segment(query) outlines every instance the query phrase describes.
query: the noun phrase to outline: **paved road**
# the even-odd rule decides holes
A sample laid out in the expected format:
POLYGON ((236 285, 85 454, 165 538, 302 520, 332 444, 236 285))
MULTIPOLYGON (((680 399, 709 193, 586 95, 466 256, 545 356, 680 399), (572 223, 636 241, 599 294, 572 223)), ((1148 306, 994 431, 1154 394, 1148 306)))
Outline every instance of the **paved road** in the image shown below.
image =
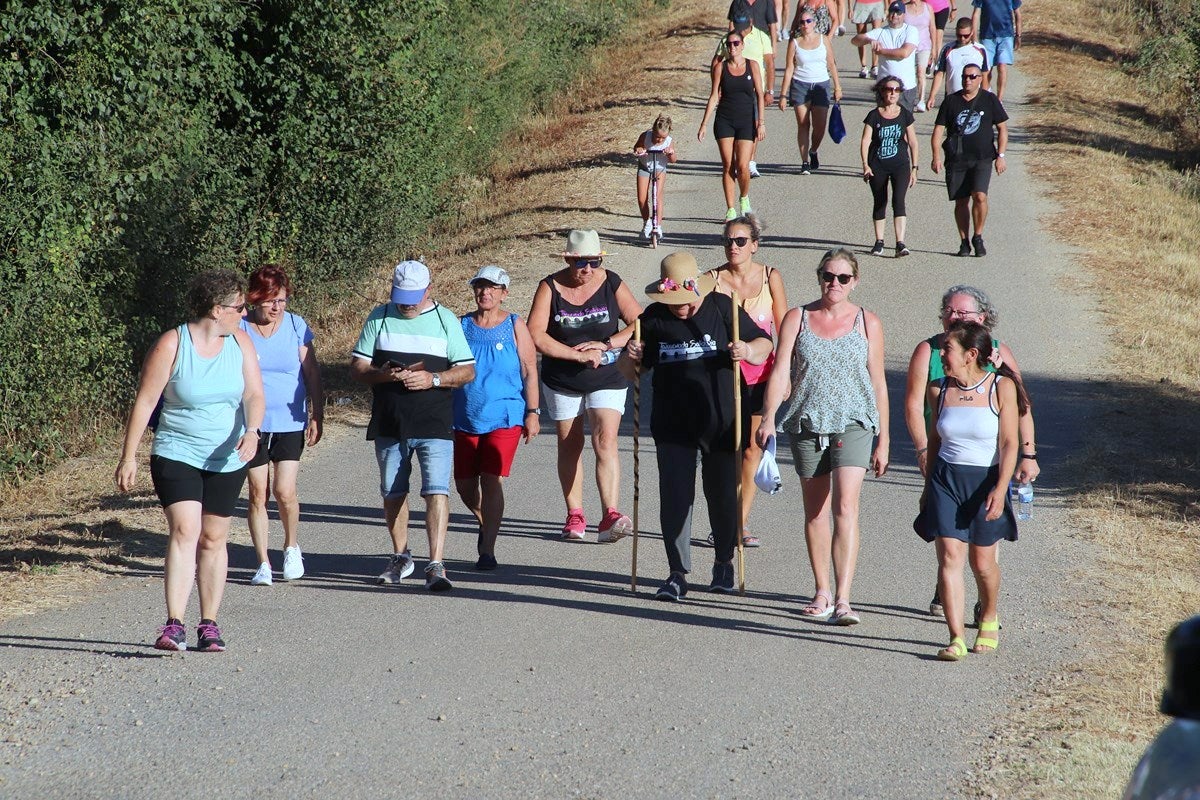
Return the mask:
MULTIPOLYGON (((1027 176, 1018 73, 1008 173, 995 181, 986 259, 958 259, 949 203, 926 167, 931 114, 919 116, 923 180, 910 196, 910 259, 863 257, 863 280, 856 297, 884 320, 893 403, 894 468, 863 490, 863 545, 854 597, 864 623, 849 629, 810 623, 796 613, 812 590, 803 541, 797 480, 757 504, 752 523, 765 545, 747 556, 749 593, 743 598, 693 594, 679 606, 650 602, 650 593, 668 570, 656 528, 655 459, 643 449, 641 592, 628 590, 630 545, 562 544, 552 437, 544 436, 520 451, 496 573, 473 573, 474 531, 456 500, 447 553, 455 591, 431 596, 414 580, 387 591, 371 585, 386 551, 370 450, 358 431, 306 454, 301 483, 308 578, 266 589, 248 587, 254 559, 244 532, 232 549, 231 583, 221 621, 231 648, 227 653, 166 656, 148 647, 162 612, 161 579, 155 570, 120 581, 73 609, 9 622, 0 629, 0 796, 16 798, 193 796, 268 797, 935 797, 964 795, 964 778, 995 717, 1009 713, 1028 674, 1049 668, 1077 635, 1063 615, 1073 563, 1087 557, 1070 533, 1055 467, 1078 441, 1090 373, 1104 355, 1091 300, 1078 289, 1071 254, 1042 230, 1037 220, 1051 210, 1027 176), (951 665, 932 660, 946 636, 943 624, 924 615, 934 578, 933 553, 909 529, 919 489, 898 406, 905 366, 914 343, 934 330, 940 291, 964 280, 988 289, 1002 311, 1001 334, 1018 354, 1037 404, 1044 467, 1035 520, 1004 553, 1003 634, 1000 652, 951 665)), ((813 271, 821 251, 843 241, 863 252, 870 246, 869 193, 857 175, 856 143, 868 82, 846 76, 848 140, 821 148, 823 170, 799 177, 790 113, 772 112, 752 198, 770 227, 760 258, 784 270, 791 304, 817 296, 813 271)), ((717 264, 720 200, 715 145, 694 143, 700 99, 676 113, 683 162, 670 177, 667 245, 691 247, 705 264, 717 264)), ((618 254, 613 263, 640 295, 663 254, 638 245, 632 216, 615 214, 594 220, 618 254)), ((696 570, 706 577, 710 550, 699 550, 696 570)), ((837 43, 842 65, 854 64, 845 39, 837 43)), ((594 488, 588 487, 588 516, 599 517, 594 488)))

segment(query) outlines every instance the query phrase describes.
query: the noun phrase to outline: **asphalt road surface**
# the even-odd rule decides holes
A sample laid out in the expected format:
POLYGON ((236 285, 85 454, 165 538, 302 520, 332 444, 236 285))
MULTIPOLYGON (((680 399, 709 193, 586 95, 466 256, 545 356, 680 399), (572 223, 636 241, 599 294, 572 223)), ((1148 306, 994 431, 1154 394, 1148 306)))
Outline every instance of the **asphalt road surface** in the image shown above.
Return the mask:
MULTIPOLYGON (((862 280, 854 299, 878 313, 884 324, 892 411, 893 468, 862 491, 862 546, 853 599, 863 624, 843 629, 807 621, 797 613, 814 589, 804 547, 798 480, 785 464, 783 493, 758 499, 750 522, 763 547, 746 553, 748 593, 730 597, 694 592, 678 605, 651 602, 668 569, 657 530, 657 483, 651 441, 642 439, 640 591, 629 592, 630 544, 564 543, 557 538, 564 514, 555 476, 552 434, 519 451, 495 573, 473 572, 475 528, 455 497, 446 556, 454 591, 431 595, 416 575, 397 589, 374 586, 390 547, 382 525, 374 456, 358 431, 306 453, 300 476, 307 577, 292 584, 250 587, 255 559, 240 521, 221 620, 227 653, 167 655, 150 648, 163 614, 161 575, 154 569, 119 580, 73 608, 12 621, 0 628, 0 796, 15 798, 153 797, 452 797, 596 798, 953 797, 966 793, 964 780, 995 719, 1010 713, 1029 675, 1054 668, 1080 634, 1064 609, 1073 567, 1089 556, 1071 534, 1058 465, 1081 440, 1088 381, 1105 348, 1091 298, 1080 289, 1072 254, 1038 222, 1053 209, 1026 172, 1021 72, 1014 79, 1008 173, 993 180, 987 258, 956 259, 957 239, 943 185, 927 168, 932 114, 918 115, 922 180, 909 196, 909 258, 871 256, 870 195, 859 176, 857 146, 869 83, 856 77, 848 39, 838 39, 849 137, 839 145, 826 141, 819 173, 799 176, 791 112, 770 111, 751 200, 769 227, 758 259, 784 271, 790 306, 818 297, 814 269, 823 250, 845 243, 861 254, 862 280), (1034 519, 1003 552, 1002 631, 1000 651, 949 665, 933 659, 948 637, 943 622, 926 615, 935 577, 934 554, 910 529, 920 489, 900 409, 905 368, 914 344, 936 330, 940 293, 960 281, 986 288, 1002 313, 999 334, 1016 351, 1035 401, 1043 466, 1034 519)), ((640 244, 634 204, 593 221, 614 256, 609 262, 641 297, 663 254, 691 248, 705 267, 721 263, 718 220, 723 216, 714 140, 695 143, 702 96, 674 112, 681 160, 668 179, 667 239, 657 252, 640 244)), ((623 433, 623 508, 631 509, 633 442, 628 418, 623 433)), ((696 580, 706 586, 712 551, 696 550, 696 580)), ((585 483, 587 512, 593 526, 602 513, 591 481, 585 483)), ((420 568, 428 552, 419 528, 411 538, 420 568)), ((708 534, 702 504, 694 516, 697 543, 708 534)), ((193 598, 187 623, 193 641, 197 604, 193 598)), ((549 261, 517 270, 535 278, 549 261)))

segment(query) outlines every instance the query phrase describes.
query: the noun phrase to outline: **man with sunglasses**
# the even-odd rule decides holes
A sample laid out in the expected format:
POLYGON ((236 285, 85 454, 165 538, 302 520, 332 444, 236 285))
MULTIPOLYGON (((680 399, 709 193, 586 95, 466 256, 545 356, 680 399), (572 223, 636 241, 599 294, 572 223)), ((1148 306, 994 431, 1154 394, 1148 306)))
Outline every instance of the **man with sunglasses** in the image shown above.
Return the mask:
POLYGON ((919 31, 905 22, 905 4, 900 0, 896 0, 888 6, 888 25, 855 35, 850 42, 857 46, 868 46, 879 59, 879 77, 894 77, 902 83, 904 89, 899 103, 910 112, 914 111, 917 101, 916 51, 919 44, 919 31))
POLYGON ((993 164, 997 176, 1006 170, 1005 151, 1007 144, 1007 114, 998 97, 982 89, 983 70, 975 64, 969 64, 962 69, 963 90, 947 96, 937 115, 931 141, 932 171, 940 174, 943 164, 943 144, 948 198, 955 203, 954 216, 960 239, 959 256, 970 256, 973 248, 975 257, 985 256, 986 250, 982 236, 988 211, 987 193, 993 164))
POLYGON ((950 95, 963 89, 961 77, 962 69, 969 64, 977 65, 984 75, 982 89, 989 90, 988 67, 988 60, 986 52, 980 45, 974 42, 974 28, 970 17, 961 17, 956 21, 955 40, 944 45, 937 59, 931 89, 926 101, 928 109, 933 110, 937 103, 942 82, 946 84, 945 94, 950 95))

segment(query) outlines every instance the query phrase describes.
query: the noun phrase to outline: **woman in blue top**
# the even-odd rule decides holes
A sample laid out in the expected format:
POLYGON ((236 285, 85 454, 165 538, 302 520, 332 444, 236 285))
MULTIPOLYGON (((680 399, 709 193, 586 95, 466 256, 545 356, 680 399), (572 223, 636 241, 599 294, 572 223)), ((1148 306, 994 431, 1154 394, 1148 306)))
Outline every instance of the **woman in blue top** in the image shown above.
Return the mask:
POLYGON ((296 580, 304 575, 303 556, 296 537, 300 511, 296 489, 299 460, 305 444, 313 447, 322 437, 324 397, 312 332, 303 318, 285 310, 292 290, 288 275, 276 265, 265 265, 251 274, 247 298, 250 308, 240 327, 248 333, 256 351, 263 380, 266 408, 257 454, 249 465, 249 505, 247 519, 259 566, 251 581, 251 585, 272 585, 272 570, 268 556, 268 527, 267 502, 272 492, 270 464, 274 464, 274 494, 284 533, 283 580, 296 580))
POLYGON ((475 380, 454 391, 454 472, 457 492, 479 522, 476 570, 496 569, 495 545, 504 511, 503 479, 509 475, 519 440, 523 435, 527 444, 539 431, 539 393, 535 345, 524 320, 502 308, 510 281, 508 273, 496 265, 486 265, 469 281, 478 309, 461 318, 462 329, 475 358, 475 380))
POLYGON ((163 403, 152 446, 150 464, 152 480, 169 525, 169 539, 165 564, 166 623, 160 630, 155 648, 179 651, 187 649, 183 619, 193 583, 198 584, 201 619, 197 629, 199 651, 221 651, 226 648, 216 621, 225 585, 228 562, 227 542, 232 513, 247 472, 246 464, 256 452, 264 410, 262 381, 255 352, 247 334, 238 328, 246 305, 239 276, 229 271, 203 272, 194 279, 187 301, 190 321, 161 335, 146 357, 133 407, 126 428, 121 459, 114 476, 119 490, 128 492, 134 487, 137 475, 136 451, 161 396, 163 403))

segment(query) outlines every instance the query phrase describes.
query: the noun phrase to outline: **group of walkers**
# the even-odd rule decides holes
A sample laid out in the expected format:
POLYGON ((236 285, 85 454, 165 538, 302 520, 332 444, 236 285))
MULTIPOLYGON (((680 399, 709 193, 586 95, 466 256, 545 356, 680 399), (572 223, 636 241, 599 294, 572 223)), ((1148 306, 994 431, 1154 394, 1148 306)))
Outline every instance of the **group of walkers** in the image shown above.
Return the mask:
MULTIPOLYGON (((699 464, 715 555, 709 591, 735 592, 735 551, 763 544, 749 522, 761 459, 775 453, 777 429, 786 432, 802 488, 807 549, 815 586, 803 616, 845 626, 862 621, 850 600, 859 544, 859 501, 866 474, 885 475, 890 462, 889 403, 883 363, 884 335, 880 318, 851 301, 860 280, 857 256, 842 247, 826 252, 815 269, 817 298, 789 310, 780 271, 756 260, 762 231, 748 200, 755 145, 765 134, 765 106, 773 100, 772 37, 779 31, 767 0, 736 0, 718 53, 700 137, 713 116, 728 210, 721 238, 726 261, 704 271, 689 252, 671 253, 640 298, 606 263, 598 233, 571 230, 558 268, 538 283, 527 320, 505 308, 511 277, 501 266, 485 265, 468 281, 476 309, 460 318, 431 296, 431 271, 417 260, 395 266, 389 300, 369 313, 352 353, 350 375, 373 391, 367 438, 373 442, 392 553, 375 582, 395 586, 416 571, 408 536, 414 455, 428 541, 425 586, 435 592, 453 588, 444 561, 451 483, 477 524, 476 570, 495 570, 505 505, 503 487, 520 443, 539 435, 543 412, 555 425, 558 477, 565 508, 562 539, 580 541, 590 534, 584 498, 583 453, 589 429, 601 510, 595 541, 616 543, 634 530, 621 507, 617 436, 630 385, 652 372, 651 430, 659 466, 660 526, 670 572, 654 597, 676 602, 691 589, 691 524, 699 464)), ((281 578, 290 582, 306 574, 298 536, 297 472, 302 450, 322 439, 323 393, 312 332, 301 317, 286 310, 293 289, 284 269, 268 264, 251 274, 248 287, 231 271, 197 275, 187 298, 188 321, 160 336, 146 358, 115 478, 120 490, 134 488, 138 445, 147 426, 155 429, 149 471, 170 528, 165 571, 167 618, 155 643, 162 650, 186 650, 185 610, 193 584, 200 590, 197 649, 218 652, 226 647, 216 620, 226 582, 230 520, 243 484, 249 478, 248 523, 258 563, 251 584, 271 585, 275 573, 267 547, 267 501, 274 495, 284 531, 281 578)), ((918 345, 910 365, 905 417, 926 485, 914 528, 937 546, 938 578, 931 610, 945 614, 951 641, 938 658, 965 657, 962 569, 969 562, 979 586, 977 653, 998 647, 998 541, 1017 538, 1007 485, 1038 476, 1032 417, 1013 354, 990 334, 997 317, 982 291, 961 285, 942 299, 943 331, 918 345)), ((898 256, 906 255, 904 197, 915 181, 917 150, 909 83, 886 65, 909 57, 908 45, 878 44, 897 25, 871 27, 873 12, 858 24, 882 70, 861 140, 863 175, 875 194, 875 254, 881 253, 886 197, 891 190, 898 256)), ((986 65, 967 58, 960 72, 963 88, 942 101, 934 131, 934 172, 946 166, 965 251, 981 255, 987 178, 993 125, 1004 148, 1004 109, 995 96, 979 99, 986 65), (954 141, 943 160, 937 144, 954 141)), ((790 30, 780 107, 795 107, 804 172, 817 169, 828 109, 843 95, 829 39, 846 15, 829 2, 798 7, 790 30)), ((635 142, 644 235, 661 235, 661 198, 666 165, 675 161, 670 119, 662 115, 635 142)), ((974 47, 959 21, 960 45, 943 51, 938 65, 957 64, 957 51, 974 47)), ((888 20, 904 17, 904 4, 894 2, 888 20)))
MULTIPOLYGON (((889 193, 893 212, 896 258, 912 253, 905 243, 907 223, 906 194, 917 182, 919 153, 914 114, 938 109, 930 142, 932 172, 943 173, 959 236, 958 256, 986 256, 984 238, 990 175, 1004 173, 1008 116, 1002 104, 1008 69, 1021 38, 1021 0, 973 0, 973 15, 956 20, 954 41, 942 46, 942 32, 955 8, 949 1, 893 0, 888 4, 853 2, 850 18, 859 30, 850 41, 859 48, 860 78, 872 79, 876 106, 865 115, 860 144, 863 179, 872 189, 873 256, 885 251, 884 229, 889 193), (989 71, 995 74, 995 94, 989 91, 989 71)), ((767 136, 766 108, 777 101, 780 110, 793 106, 802 176, 821 169, 819 151, 832 117, 840 123, 843 89, 833 50, 833 36, 844 31, 842 10, 828 0, 802 2, 785 31, 773 0, 733 0, 728 11, 729 32, 722 37, 711 62, 712 85, 696 138, 703 142, 710 122, 720 157, 726 220, 751 214, 750 181, 761 175, 755 155, 758 144, 767 136), (782 88, 774 92, 774 38, 784 41, 782 88)), ((662 238, 661 199, 665 185, 666 159, 655 171, 659 213, 652 215, 647 207, 644 176, 651 141, 664 141, 658 131, 660 119, 633 148, 639 157, 638 188, 645 238, 662 238)), ((677 159, 668 137, 671 164, 677 159)))

